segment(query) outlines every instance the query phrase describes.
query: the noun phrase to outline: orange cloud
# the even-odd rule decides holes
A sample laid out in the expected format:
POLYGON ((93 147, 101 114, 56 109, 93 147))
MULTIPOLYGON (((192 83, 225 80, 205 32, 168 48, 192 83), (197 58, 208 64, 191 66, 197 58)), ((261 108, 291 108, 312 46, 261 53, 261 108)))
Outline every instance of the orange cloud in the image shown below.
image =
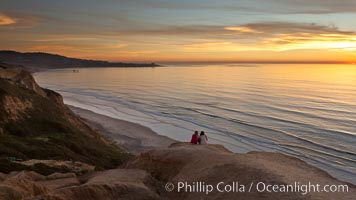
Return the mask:
POLYGON ((201 43, 194 43, 190 44, 182 45, 186 51, 187 50, 200 51, 202 50, 205 51, 205 50, 209 51, 224 50, 225 50, 233 45, 233 43, 229 42, 205 42, 201 43))
POLYGON ((52 50, 53 52, 53 50, 57 51, 68 50, 72 50, 76 48, 72 46, 60 45, 38 45, 40 46, 35 46, 31 47, 31 50, 34 51, 47 51, 52 50))
POLYGON ((104 50, 110 51, 117 50, 115 49, 120 49, 126 46, 125 44, 104 45, 100 45, 88 44, 84 45, 82 44, 46 44, 42 45, 36 45, 29 48, 33 51, 52 51, 69 50, 73 50, 77 49, 79 51, 91 51, 95 52, 95 50, 106 51, 104 50))
POLYGON ((72 41, 90 41, 98 39, 94 37, 74 37, 68 36, 70 37, 66 36, 59 36, 57 37, 50 37, 42 38, 34 40, 34 41, 39 42, 55 42, 72 41))
POLYGON ((12 16, 7 15, 0 13, 0 28, 6 30, 25 29, 36 27, 44 18, 38 16, 30 15, 12 14, 12 16))
POLYGON ((249 27, 242 26, 239 26, 235 27, 226 27, 223 29, 231 31, 236 31, 244 33, 263 33, 263 32, 253 29, 249 27))
POLYGON ((0 25, 8 25, 15 24, 16 22, 16 20, 10 17, 0 13, 0 25))
POLYGON ((230 33, 221 33, 220 42, 216 42, 215 38, 203 43, 194 43, 185 45, 185 50, 190 52, 192 51, 215 52, 260 51, 266 51, 264 50, 279 52, 284 51, 304 49, 317 50, 323 49, 329 51, 356 51, 356 32, 348 31, 343 31, 331 26, 323 26, 314 24, 292 23, 281 22, 279 23, 275 22, 273 23, 261 23, 249 24, 238 26, 224 27, 223 31, 229 31, 230 33), (234 32, 238 32, 237 36, 234 32))
POLYGON ((352 51, 356 50, 356 34, 310 34, 305 33, 301 34, 280 34, 275 37, 264 40, 264 44, 275 48, 275 50, 280 51, 298 49, 316 49, 337 50, 352 51))

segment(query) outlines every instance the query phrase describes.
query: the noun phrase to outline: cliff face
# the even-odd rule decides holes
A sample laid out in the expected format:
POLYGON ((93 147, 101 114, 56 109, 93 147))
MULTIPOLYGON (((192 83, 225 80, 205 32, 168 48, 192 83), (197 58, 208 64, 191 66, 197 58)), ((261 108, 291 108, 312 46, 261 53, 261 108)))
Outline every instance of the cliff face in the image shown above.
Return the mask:
POLYGON ((122 151, 105 140, 95 131, 83 122, 66 107, 63 103, 62 97, 56 92, 44 89, 37 85, 30 73, 22 69, 5 66, 0 65, 0 161, 0 172, 6 172, 17 169, 27 169, 25 166, 8 161, 11 160, 26 160, 30 159, 53 160, 68 160, 77 161, 90 164, 102 169, 115 167, 128 158, 128 154, 122 151))
POLYGON ((30 90, 42 96, 46 96, 46 94, 43 89, 39 87, 30 73, 22 68, 18 67, 14 67, 10 65, 0 64, 0 78, 5 80, 11 83, 30 90))

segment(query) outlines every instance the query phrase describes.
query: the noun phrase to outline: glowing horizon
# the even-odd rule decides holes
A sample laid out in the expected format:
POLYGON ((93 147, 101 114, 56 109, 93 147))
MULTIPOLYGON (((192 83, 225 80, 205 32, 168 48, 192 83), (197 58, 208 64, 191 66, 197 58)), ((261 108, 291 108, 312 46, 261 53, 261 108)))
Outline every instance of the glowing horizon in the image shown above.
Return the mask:
POLYGON ((217 2, 210 0, 174 1, 160 0, 104 1, 100 2, 79 0, 74 3, 67 0, 55 3, 41 0, 29 0, 25 2, 15 0, 10 2, 3 2, 0 11, 0 35, 1 49, 5 49, 26 52, 45 52, 58 54, 70 57, 114 61, 145 62, 326 62, 356 63, 356 25, 350 20, 356 18, 356 2, 351 0, 347 1, 337 2, 330 0, 319 0, 311 2, 304 0, 298 2, 287 0, 279 3, 273 0, 244 0, 237 2, 226 0, 217 2))

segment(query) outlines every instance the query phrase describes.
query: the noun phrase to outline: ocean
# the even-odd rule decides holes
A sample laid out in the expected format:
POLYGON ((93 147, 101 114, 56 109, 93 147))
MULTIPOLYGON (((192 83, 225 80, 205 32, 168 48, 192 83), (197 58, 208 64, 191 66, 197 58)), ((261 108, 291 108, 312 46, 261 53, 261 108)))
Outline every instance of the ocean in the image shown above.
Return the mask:
POLYGON ((210 143, 218 143, 235 152, 262 151, 279 152, 296 157, 325 170, 337 178, 356 184, 356 65, 258 64, 172 64, 154 68, 85 68, 75 72, 71 69, 52 70, 35 74, 36 81, 43 87, 54 90, 63 95, 66 104, 90 110, 96 113, 145 125, 160 134, 182 141, 189 141, 194 130, 206 131, 210 143))

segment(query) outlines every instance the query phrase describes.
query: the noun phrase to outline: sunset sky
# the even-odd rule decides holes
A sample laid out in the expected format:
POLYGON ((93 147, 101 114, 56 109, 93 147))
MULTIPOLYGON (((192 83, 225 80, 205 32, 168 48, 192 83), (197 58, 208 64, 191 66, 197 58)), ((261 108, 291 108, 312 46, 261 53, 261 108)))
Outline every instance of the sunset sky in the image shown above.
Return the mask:
POLYGON ((118 61, 141 61, 157 62, 180 61, 327 61, 356 62, 356 0, 214 0, 94 0, 63 0, 59 1, 39 0, 0 0, 0 49, 13 50, 24 52, 50 52, 72 57, 118 61))

